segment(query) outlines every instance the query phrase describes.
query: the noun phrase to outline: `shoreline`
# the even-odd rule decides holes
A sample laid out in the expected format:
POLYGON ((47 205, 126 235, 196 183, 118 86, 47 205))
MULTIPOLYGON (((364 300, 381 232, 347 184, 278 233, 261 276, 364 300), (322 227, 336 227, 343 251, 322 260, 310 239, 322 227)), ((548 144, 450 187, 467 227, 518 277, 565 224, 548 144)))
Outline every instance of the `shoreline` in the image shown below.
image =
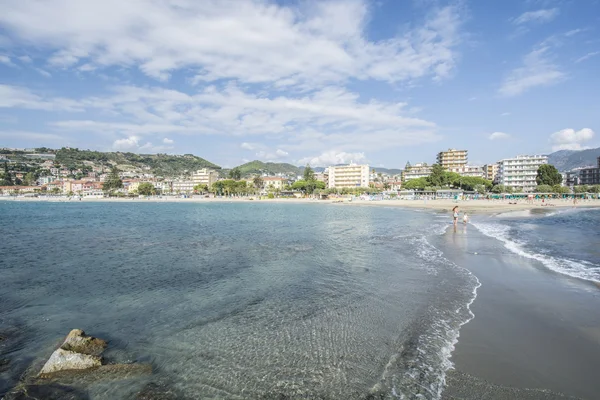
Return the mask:
POLYGON ((550 270, 537 261, 525 258, 506 250, 500 241, 487 237, 473 225, 454 232, 449 228, 445 234, 433 239, 449 260, 471 272, 482 283, 470 308, 475 317, 461 327, 459 337, 451 357, 453 367, 447 373, 447 385, 442 395, 443 400, 478 400, 485 394, 490 398, 505 400, 518 398, 529 400, 596 399, 599 387, 594 373, 600 366, 600 316, 595 312, 600 306, 600 292, 593 282, 570 277, 550 270))
POLYGON ((450 212, 454 206, 459 206, 459 213, 466 212, 470 215, 486 215, 522 211, 546 211, 556 209, 573 209, 600 208, 600 200, 584 200, 575 205, 571 201, 557 200, 549 205, 543 206, 540 200, 531 204, 520 202, 510 205, 508 200, 473 200, 457 201, 441 199, 437 200, 363 200, 333 199, 322 200, 305 198, 289 198, 259 199, 255 197, 209 198, 150 197, 146 198, 99 198, 85 197, 80 200, 76 198, 42 198, 20 197, 8 197, 2 196, 0 201, 17 202, 81 203, 104 202, 129 203, 143 203, 147 202, 162 203, 216 203, 251 202, 282 204, 329 204, 343 206, 367 206, 394 207, 410 209, 440 211, 450 212))

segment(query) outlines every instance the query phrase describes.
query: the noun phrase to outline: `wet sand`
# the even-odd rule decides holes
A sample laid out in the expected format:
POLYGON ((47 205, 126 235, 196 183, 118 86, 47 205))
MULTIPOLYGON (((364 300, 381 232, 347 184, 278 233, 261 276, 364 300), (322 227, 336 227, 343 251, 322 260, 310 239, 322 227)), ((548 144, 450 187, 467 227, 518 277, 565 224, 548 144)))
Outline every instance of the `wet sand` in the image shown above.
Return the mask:
POLYGON ((521 257, 504 248, 500 242, 484 236, 473 226, 460 226, 455 234, 451 228, 436 243, 450 260, 474 273, 482 283, 471 309, 476 318, 461 328, 459 341, 451 358, 456 368, 448 374, 444 399, 545 399, 600 399, 600 288, 593 283, 568 277, 548 270, 541 263, 521 257))

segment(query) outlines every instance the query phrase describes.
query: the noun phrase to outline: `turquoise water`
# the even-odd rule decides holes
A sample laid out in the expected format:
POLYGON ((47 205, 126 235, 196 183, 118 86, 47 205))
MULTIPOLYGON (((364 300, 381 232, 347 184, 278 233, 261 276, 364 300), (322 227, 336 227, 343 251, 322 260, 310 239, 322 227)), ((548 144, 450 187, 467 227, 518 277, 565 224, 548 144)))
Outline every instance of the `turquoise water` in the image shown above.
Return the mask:
POLYGON ((106 357, 109 362, 151 362, 155 368, 153 376, 84 387, 92 399, 129 399, 148 382, 165 383, 182 398, 227 399, 279 398, 352 399, 374 395, 384 398, 440 398, 446 371, 451 365, 448 360, 460 326, 472 317, 468 309, 478 282, 470 273, 448 261, 426 238, 441 234, 448 226, 448 216, 389 208, 310 204, 214 203, 45 203, 0 201, 0 333, 10 338, 1 350, 0 358, 9 358, 11 368, 0 375, 0 395, 10 388, 27 367, 44 360, 70 329, 80 328, 91 334, 111 341, 106 357))
POLYGON ((524 213, 508 213, 494 217, 480 218, 474 224, 484 234, 502 241, 507 249, 523 257, 537 260, 549 270, 558 273, 587 281, 600 282, 600 209, 563 209, 557 210, 551 208, 547 210, 540 210, 524 213))

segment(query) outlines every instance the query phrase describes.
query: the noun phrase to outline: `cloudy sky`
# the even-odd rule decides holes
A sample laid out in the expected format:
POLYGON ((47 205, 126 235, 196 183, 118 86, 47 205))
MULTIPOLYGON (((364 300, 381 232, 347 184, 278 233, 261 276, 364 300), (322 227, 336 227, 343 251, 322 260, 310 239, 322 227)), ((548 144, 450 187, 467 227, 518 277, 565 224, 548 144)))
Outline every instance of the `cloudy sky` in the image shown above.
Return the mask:
POLYGON ((513 0, 495 1, 377 0, 283 0, 0 0, 0 147, 64 146, 149 153, 192 153, 229 168, 254 159, 318 166, 352 161, 367 162, 374 166, 403 167, 406 162, 434 162, 436 152, 452 147, 468 149, 473 165, 515 155, 600 146, 600 90, 600 3, 595 0, 513 0))

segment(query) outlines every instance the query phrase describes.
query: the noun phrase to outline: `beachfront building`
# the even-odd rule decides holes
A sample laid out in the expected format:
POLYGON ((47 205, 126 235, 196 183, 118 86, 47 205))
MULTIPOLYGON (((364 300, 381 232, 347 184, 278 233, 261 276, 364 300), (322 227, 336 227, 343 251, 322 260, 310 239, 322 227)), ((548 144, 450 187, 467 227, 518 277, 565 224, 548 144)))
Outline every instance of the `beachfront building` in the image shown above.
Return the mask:
POLYGON ((369 187, 369 175, 370 171, 368 165, 349 164, 349 165, 330 166, 328 169, 329 180, 329 188, 344 188, 365 187, 369 187))
MULTIPOLYGON (((286 186, 287 186, 289 181, 285 178, 281 177, 264 177, 262 178, 263 182, 263 185, 265 189, 281 190, 284 190, 286 186)), ((253 185, 253 183, 250 184, 253 185)))
POLYGON ((427 177, 431 175, 433 167, 425 163, 418 163, 414 165, 407 164, 406 168, 402 173, 402 181, 406 182, 412 179, 415 179, 427 177))
POLYGON ((597 167, 591 168, 584 168, 580 169, 579 173, 580 185, 600 185, 600 156, 597 159, 597 167))
POLYGON ((498 164, 496 163, 491 163, 493 164, 488 164, 484 165, 483 170, 484 168, 484 178, 493 182, 497 182, 498 174, 498 164))
POLYGON ((541 165, 548 163, 548 157, 541 155, 524 155, 499 161, 498 166, 498 184, 510 187, 514 190, 521 190, 524 192, 533 192, 537 185, 536 181, 537 171, 541 165))
POLYGON ((480 166, 474 166, 464 165, 464 166, 453 168, 448 168, 447 171, 457 173, 462 176, 469 177, 475 177, 484 178, 484 168, 480 166))
POLYGON ((214 170, 206 168, 204 168, 194 172, 191 177, 191 182, 193 182, 194 186, 199 185, 205 185, 211 187, 218 179, 218 172, 214 170))
POLYGON ((439 152, 437 156, 437 163, 441 165, 445 169, 450 171, 453 169, 459 169, 467 166, 468 162, 468 150, 463 150, 450 149, 446 151, 439 152))
POLYGON ((320 181, 321 181, 327 184, 329 179, 328 172, 329 171, 325 171, 320 173, 315 173, 315 180, 320 181))
POLYGON ((193 191, 194 186, 196 185, 193 181, 189 180, 176 180, 178 181, 173 181, 172 186, 172 191, 177 194, 181 193, 185 194, 186 193, 192 193, 193 191))

